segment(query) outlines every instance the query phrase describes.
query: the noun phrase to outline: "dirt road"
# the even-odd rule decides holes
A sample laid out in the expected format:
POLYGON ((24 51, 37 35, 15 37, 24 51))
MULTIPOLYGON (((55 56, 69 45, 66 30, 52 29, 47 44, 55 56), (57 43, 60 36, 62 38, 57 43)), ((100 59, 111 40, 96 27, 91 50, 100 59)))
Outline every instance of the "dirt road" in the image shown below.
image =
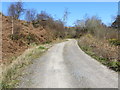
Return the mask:
POLYGON ((47 51, 43 56, 36 60, 22 72, 26 72, 28 73, 24 75, 20 78, 20 82, 18 86, 18 87, 27 88, 118 88, 118 74, 115 72, 109 69, 87 55, 81 50, 77 44, 77 41, 75 40, 70 40, 68 41, 56 44, 47 51))

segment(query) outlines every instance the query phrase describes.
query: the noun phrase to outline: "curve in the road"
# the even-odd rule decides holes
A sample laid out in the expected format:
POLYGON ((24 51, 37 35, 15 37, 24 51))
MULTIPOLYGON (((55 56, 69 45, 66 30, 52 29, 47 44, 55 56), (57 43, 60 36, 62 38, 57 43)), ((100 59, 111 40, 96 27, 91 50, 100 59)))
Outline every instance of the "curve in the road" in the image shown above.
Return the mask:
POLYGON ((84 53, 79 47, 76 40, 70 40, 68 41, 56 44, 51 48, 41 57, 33 62, 33 64, 23 71, 29 73, 25 75, 20 78, 20 82, 18 86, 20 88, 118 88, 118 74, 115 72, 102 65, 102 64, 93 59, 89 56, 84 53))

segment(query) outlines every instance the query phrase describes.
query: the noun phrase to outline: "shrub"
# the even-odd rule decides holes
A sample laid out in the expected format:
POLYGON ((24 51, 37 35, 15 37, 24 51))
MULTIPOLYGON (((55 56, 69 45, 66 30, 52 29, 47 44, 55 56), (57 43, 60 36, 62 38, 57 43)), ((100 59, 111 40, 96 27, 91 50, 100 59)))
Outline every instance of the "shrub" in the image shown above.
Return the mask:
POLYGON ((76 31, 75 30, 71 28, 72 29, 68 29, 67 32, 67 37, 70 38, 75 38, 76 36, 76 31))
MULTIPOLYGON (((99 40, 98 42, 98 39, 89 34, 86 35, 82 37, 81 38, 78 42, 78 44, 81 48, 82 49, 88 54, 94 58, 99 61, 103 64, 116 71, 120 71, 119 66, 120 68, 119 58, 118 56, 119 52, 117 47, 109 44, 107 41, 99 40)), ((116 39, 113 39, 112 42, 116 42, 116 39)))
POLYGON ((45 47, 41 46, 39 46, 38 49, 45 49, 45 47))
POLYGON ((39 21, 32 21, 32 24, 34 28, 38 28, 40 26, 39 21))
POLYGON ((36 42, 36 39, 34 34, 29 33, 26 37, 28 44, 35 42, 36 42))
POLYGON ((120 45, 120 40, 114 39, 109 39, 109 41, 112 45, 116 45, 116 46, 120 45))
POLYGON ((20 38, 19 35, 15 34, 11 34, 9 37, 12 39, 10 40, 18 40, 20 38))
POLYGON ((60 20, 54 20, 54 18, 50 15, 44 11, 40 11, 42 12, 39 14, 37 14, 37 17, 35 21, 33 21, 33 25, 34 27, 38 27, 41 26, 47 30, 48 30, 49 33, 52 33, 53 37, 54 38, 61 37, 59 38, 64 38, 65 36, 64 27, 64 23, 60 20))

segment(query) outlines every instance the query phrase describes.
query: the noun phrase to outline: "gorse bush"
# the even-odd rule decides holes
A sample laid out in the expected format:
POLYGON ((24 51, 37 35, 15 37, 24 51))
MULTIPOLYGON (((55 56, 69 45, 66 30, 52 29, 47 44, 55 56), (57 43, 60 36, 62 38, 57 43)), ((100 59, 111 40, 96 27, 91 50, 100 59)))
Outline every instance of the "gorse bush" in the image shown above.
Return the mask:
POLYGON ((26 36, 27 42, 29 44, 37 41, 35 35, 30 33, 26 36))
POLYGON ((20 39, 19 35, 15 34, 11 34, 9 37, 12 39, 10 40, 16 40, 20 39))
MULTIPOLYGON (((94 37, 94 36, 90 34, 87 34, 84 36, 80 38, 82 39, 78 40, 78 44, 81 48, 82 49, 88 54, 92 57, 99 61, 103 64, 116 71, 120 71, 119 66, 120 68, 120 61, 119 63, 118 53, 119 55, 118 47, 117 47, 114 45, 112 45, 106 41, 100 40, 98 42, 98 39, 94 37)), ((115 44, 116 43, 116 39, 111 39, 110 41, 115 44)))
POLYGON ((120 40, 114 39, 109 39, 109 42, 112 44, 117 46, 120 45, 120 40))

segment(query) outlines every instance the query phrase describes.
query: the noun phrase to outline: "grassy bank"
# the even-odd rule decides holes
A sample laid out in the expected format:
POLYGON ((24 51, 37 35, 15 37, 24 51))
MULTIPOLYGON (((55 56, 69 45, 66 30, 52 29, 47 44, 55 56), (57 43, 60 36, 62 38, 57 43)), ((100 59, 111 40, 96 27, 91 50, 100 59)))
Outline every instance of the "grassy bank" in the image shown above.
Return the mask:
POLYGON ((52 45, 45 44, 47 45, 39 45, 37 46, 35 45, 28 49, 20 56, 11 63, 10 65, 6 66, 3 65, 2 68, 2 80, 0 89, 1 88, 13 88, 19 81, 16 80, 16 79, 20 74, 21 76, 21 72, 25 67, 26 66, 32 63, 32 59, 33 60, 37 58, 41 56, 39 55, 41 55, 52 45))
POLYGON ((78 44, 83 51, 92 57, 97 60, 111 69, 113 69, 115 71, 119 72, 120 70, 120 63, 118 59, 118 52, 119 54, 118 50, 118 46, 112 45, 106 40, 99 40, 91 35, 90 34, 86 34, 88 35, 83 36, 78 40, 78 44))
POLYGON ((52 41, 53 42, 47 42, 43 44, 40 45, 32 44, 31 45, 23 54, 16 58, 16 57, 14 58, 12 63, 9 65, 8 66, 4 65, 0 66, 2 67, 2 78, 1 82, 2 81, 0 85, 0 89, 9 88, 14 88, 19 82, 17 79, 17 77, 22 75, 22 72, 25 68, 27 66, 33 62, 33 60, 37 59, 38 58, 46 51, 52 46, 57 43, 62 42, 67 40, 63 39, 63 40, 58 38, 57 39, 52 41))

